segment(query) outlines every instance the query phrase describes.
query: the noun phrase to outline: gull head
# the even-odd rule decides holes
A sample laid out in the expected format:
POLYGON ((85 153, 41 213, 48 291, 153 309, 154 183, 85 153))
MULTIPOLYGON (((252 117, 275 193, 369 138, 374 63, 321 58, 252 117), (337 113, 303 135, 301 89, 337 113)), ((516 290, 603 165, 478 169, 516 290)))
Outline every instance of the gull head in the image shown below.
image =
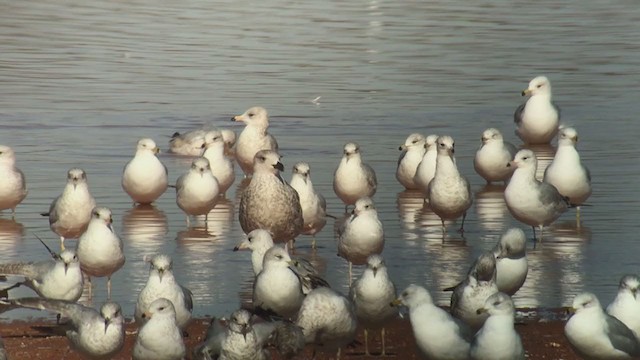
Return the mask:
POLYGON ((640 286, 640 279, 638 276, 629 274, 622 277, 619 284, 619 292, 628 291, 632 294, 635 299, 638 294, 640 286))
POLYGON ((228 148, 232 148, 234 145, 236 141, 236 135, 234 131, 229 129, 222 129, 220 131, 222 135, 223 140, 225 144, 228 148))
POLYGON ((372 199, 368 197, 365 197, 358 199, 355 204, 355 207, 353 211, 353 215, 358 216, 365 212, 367 212, 371 211, 376 212, 375 204, 374 203, 372 199))
POLYGON ((432 298, 428 291, 424 287, 414 284, 410 284, 400 295, 398 298, 391 303, 391 306, 398 306, 402 305, 411 308, 416 307, 422 304, 433 304, 432 298))
POLYGON ((583 293, 577 294, 572 303, 571 309, 577 314, 583 311, 587 311, 590 309, 599 309, 602 311, 600 303, 596 296, 593 293, 585 292, 583 293))
POLYGON ((273 241, 271 233, 269 231, 262 229, 255 229, 247 234, 246 238, 241 241, 233 250, 235 251, 242 250, 246 249, 255 250, 262 248, 268 249, 273 247, 273 241))
POLYGON ((16 165, 15 164, 15 155, 14 150, 7 146, 1 145, 0 146, 0 164, 12 166, 16 165))
POLYGON ((193 161, 191 167, 191 171, 200 175, 201 177, 211 172, 210 164, 208 159, 203 157, 200 157, 194 160, 193 161))
POLYGON ((411 133, 407 138, 404 143, 404 144, 399 147, 399 150, 407 150, 411 148, 418 147, 424 147, 425 143, 425 139, 423 135, 418 133, 411 133))
POLYGON ((343 155, 347 160, 348 161, 355 157, 360 156, 360 148, 358 144, 356 143, 348 143, 344 145, 343 150, 343 155))
POLYGON ((496 267, 496 260, 494 255, 490 252, 484 252, 477 258, 471 270, 470 275, 474 277, 478 281, 491 281, 495 279, 496 267))
POLYGON ((531 169, 532 168, 534 172, 537 167, 537 160, 536 156, 534 152, 528 149, 523 149, 518 151, 514 157, 514 160, 508 163, 506 167, 512 166, 517 169, 522 168, 527 168, 531 169))
POLYGON ((575 146, 578 141, 578 134, 577 132, 574 128, 570 127, 564 127, 562 128, 561 128, 558 134, 558 143, 560 146, 567 145, 571 146, 575 146))
POLYGON ((85 171, 79 168, 73 168, 68 171, 67 179, 67 183, 72 184, 74 188, 75 190, 79 184, 86 183, 87 178, 86 175, 85 171))
POLYGON ((543 76, 539 76, 532 79, 529 83, 528 88, 522 91, 522 96, 530 95, 532 96, 540 94, 546 94, 551 95, 551 86, 549 81, 547 77, 543 76))
POLYGON ((489 128, 485 130, 484 130, 482 134, 481 140, 483 145, 485 145, 491 142, 498 141, 502 142, 503 138, 503 137, 500 131, 494 128, 489 128))
POLYGON ((455 150, 455 144, 453 138, 450 136, 441 136, 437 138, 437 143, 438 155, 444 155, 452 158, 454 154, 455 150))
POLYGON ((103 222, 113 233, 112 222, 113 224, 112 214, 111 210, 109 208, 105 207, 95 207, 92 212, 92 221, 96 221, 103 222))
POLYGON ((153 273, 153 272, 157 273, 161 283, 165 273, 173 271, 172 270, 173 263, 171 257, 165 254, 158 254, 149 259, 145 257, 145 261, 150 262, 150 272, 153 273))
POLYGON ((223 136, 221 132, 217 130, 213 130, 205 133, 204 137, 205 147, 208 148, 212 147, 217 144, 222 144, 224 147, 224 140, 223 136))
POLYGON ((510 296, 502 292, 498 292, 488 297, 485 301, 484 306, 476 311, 477 314, 487 313, 490 315, 509 315, 513 316, 515 312, 514 304, 510 296))
POLYGON ((175 323, 175 309, 173 303, 169 300, 165 298, 158 298, 150 304, 146 312, 141 315, 145 319, 151 319, 154 317, 165 317, 172 318, 175 323))
POLYGON ((383 257, 377 254, 373 254, 375 255, 370 255, 367 259, 367 270, 372 270, 373 274, 375 278, 377 274, 381 269, 386 269, 386 265, 384 260, 383 257))
POLYGON ((264 263, 263 268, 266 269, 270 267, 289 268, 287 267, 295 265, 288 253, 285 249, 278 246, 274 246, 267 251, 264 256, 264 263))
POLYGON ((519 228, 511 228, 504 233, 501 237, 498 245, 498 249, 494 253, 497 259, 508 258, 516 256, 524 255, 526 248, 526 236, 523 230, 519 228))
POLYGON ((432 134, 433 135, 428 135, 425 140, 425 149, 427 149, 427 151, 436 151, 437 149, 437 140, 439 137, 438 135, 432 134))
POLYGON ((60 253, 59 258, 62 263, 63 263, 64 267, 65 275, 66 275, 69 268, 72 264, 79 264, 79 260, 75 251, 73 250, 65 249, 60 253))
POLYGON ((232 117, 231 121, 239 121, 243 122, 248 126, 255 126, 264 128, 268 127, 269 123, 269 119, 267 111, 264 107, 256 106, 245 111, 243 114, 232 117))
POLYGON ((308 178, 310 174, 310 166, 305 162, 299 162, 294 165, 292 170, 294 175, 292 176, 300 176, 306 184, 308 180, 308 178))
POLYGON ((114 302, 106 302, 101 306, 100 311, 101 315, 104 320, 105 328, 105 333, 107 332, 108 328, 111 324, 121 325, 124 321, 120 305, 114 302))
POLYGON ((152 139, 148 138, 142 138, 137 142, 136 153, 143 154, 149 153, 156 154, 160 152, 160 150, 152 139))
POLYGON ((274 174, 278 175, 280 171, 284 171, 284 167, 280 160, 280 156, 277 152, 270 150, 260 150, 255 154, 253 163, 254 173, 265 172, 274 174))
POLYGON ((229 330, 236 333, 242 334, 246 341, 246 334, 251 332, 252 328, 251 319, 251 315, 248 311, 243 309, 240 309, 232 313, 229 324, 229 330))

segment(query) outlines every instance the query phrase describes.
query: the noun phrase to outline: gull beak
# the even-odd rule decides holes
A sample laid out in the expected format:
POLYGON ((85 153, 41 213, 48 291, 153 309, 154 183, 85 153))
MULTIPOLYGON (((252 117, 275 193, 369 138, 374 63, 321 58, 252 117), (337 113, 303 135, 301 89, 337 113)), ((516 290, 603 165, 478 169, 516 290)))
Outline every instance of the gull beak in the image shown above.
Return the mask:
POLYGON ((164 269, 158 269, 159 277, 160 282, 162 282, 162 281, 164 274, 164 269))
POLYGON ((517 163, 515 161, 511 161, 507 163, 506 166, 507 167, 517 167, 517 163))
POLYGON ((487 145, 485 144, 487 143, 489 139, 484 137, 481 137, 481 141, 483 145, 487 145))
POLYGON ((145 319, 150 319, 152 318, 152 314, 149 312, 145 312, 142 314, 142 318, 145 319))
POLYGON ((153 150, 154 153, 156 154, 160 153, 160 149, 156 146, 153 150))
POLYGON ((244 338, 244 339, 246 343, 246 336, 249 331, 248 326, 246 323, 245 325, 243 325, 241 332, 244 338))
POLYGON ((566 310, 567 313, 571 315, 576 313, 576 309, 572 307, 568 307, 566 310))
POLYGON ((572 139, 574 142, 575 143, 579 142, 578 141, 578 136, 577 135, 572 139))
POLYGON ((234 247, 233 251, 237 251, 247 249, 249 248, 249 242, 246 240, 244 240, 236 246, 234 247))
POLYGON ((524 96, 528 95, 532 92, 530 91, 532 90, 526 89, 522 91, 521 95, 524 96))
POLYGON ((282 163, 278 161, 275 165, 272 166, 282 172, 284 171, 284 167, 282 163))
POLYGON ((110 217, 108 220, 107 222, 106 220, 106 225, 112 233, 114 232, 113 229, 112 225, 113 221, 114 220, 110 217))
POLYGON ((64 270, 65 276, 67 275, 69 264, 65 263, 64 266, 64 270))
POLYGON ((235 116, 234 115, 231 119, 231 121, 235 121, 237 122, 239 121, 243 121, 242 117, 239 115, 235 116))
POLYGON ((290 260, 287 262, 289 266, 297 267, 298 266, 298 262, 297 261, 292 259, 293 260, 290 260))
POLYGON ((377 267, 374 267, 372 268, 373 272, 374 278, 376 277, 378 269, 377 267))
POLYGON ((399 298, 396 299, 391 302, 390 301, 390 306, 392 307, 401 306, 402 304, 402 300, 399 298))
POLYGON ((305 174, 301 174, 304 182, 306 185, 308 182, 308 174, 304 173, 305 174))
POLYGON ((398 148, 400 151, 408 149, 407 148, 407 146, 403 144, 404 145, 399 146, 399 148, 398 148))
POLYGON ((484 308, 481 308, 476 310, 476 314, 480 315, 481 314, 485 313, 488 311, 484 308))
POLYGON ((77 187, 78 183, 78 179, 76 178, 73 179, 73 183, 74 191, 77 187))
POLYGON ((106 318, 105 319, 104 323, 105 325, 105 334, 106 334, 108 327, 110 324, 110 319, 106 318))

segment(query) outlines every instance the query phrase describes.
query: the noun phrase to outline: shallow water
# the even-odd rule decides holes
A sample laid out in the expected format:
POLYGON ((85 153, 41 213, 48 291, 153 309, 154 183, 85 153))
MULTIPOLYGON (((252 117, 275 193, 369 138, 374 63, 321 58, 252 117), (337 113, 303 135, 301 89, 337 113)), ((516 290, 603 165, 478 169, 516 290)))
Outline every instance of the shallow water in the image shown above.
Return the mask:
MULTIPOLYGON (((330 186, 345 141, 360 142, 365 158, 377 171, 379 186, 375 199, 386 233, 385 258, 399 290, 411 283, 426 284, 440 304, 447 304, 449 295, 438 290, 462 279, 470 262, 481 252, 491 248, 506 228, 520 225, 507 212, 500 188, 484 188, 484 181, 473 171, 472 158, 484 128, 497 127, 516 145, 512 114, 523 99, 518 95, 532 77, 542 74, 549 76, 565 122, 576 127, 580 134, 579 150, 592 173, 594 192, 582 212, 582 227, 576 228, 574 211, 566 212, 548 231, 543 244, 529 243, 530 272, 525 285, 515 297, 516 305, 554 307, 569 304, 577 291, 594 291, 605 304, 613 298, 621 275, 638 271, 640 192, 636 183, 640 161, 636 136, 640 130, 638 92, 640 81, 640 8, 632 1, 618 1, 605 5, 573 1, 562 2, 482 1, 466 4, 454 2, 390 2, 210 1, 154 2, 146 0, 102 1, 41 1, 3 2, 0 25, 0 143, 12 146, 28 179, 29 195, 18 209, 15 223, 6 211, 0 221, 0 262, 47 259, 47 254, 33 234, 38 234, 55 247, 59 242, 40 215, 64 186, 67 169, 78 165, 87 171, 91 190, 99 204, 113 208, 115 227, 125 241, 127 264, 113 276, 114 296, 129 315, 148 272, 142 256, 164 251, 173 257, 176 277, 195 293, 195 314, 228 314, 250 296, 252 277, 249 254, 230 251, 243 235, 237 220, 237 187, 241 182, 240 173, 225 203, 219 205, 210 216, 207 231, 202 224, 189 230, 170 190, 151 208, 134 208, 120 186, 121 171, 141 137, 150 137, 167 150, 169 135, 211 123, 240 131, 242 127, 227 120, 253 105, 264 105, 271 113, 271 131, 278 139, 289 179, 292 165, 303 160, 311 164, 314 184, 327 197, 330 213, 340 216, 343 207, 330 186), (461 238, 452 224, 443 242, 438 218, 423 208, 420 196, 402 191, 394 176, 398 147, 411 132, 449 134, 456 139, 456 153, 461 172, 469 178, 476 196, 461 238), (319 105, 310 101, 321 95, 319 105)), ((312 258, 335 288, 347 292, 347 263, 337 257, 331 223, 317 236, 320 247, 314 254, 308 237, 300 237, 296 252, 312 258)), ((189 167, 189 159, 160 154, 173 181, 189 167)), ((94 301, 100 304, 106 298, 106 280, 97 279, 94 301)), ((549 160, 554 148, 536 149, 549 160)), ((29 295, 29 290, 17 290, 11 296, 29 295)))

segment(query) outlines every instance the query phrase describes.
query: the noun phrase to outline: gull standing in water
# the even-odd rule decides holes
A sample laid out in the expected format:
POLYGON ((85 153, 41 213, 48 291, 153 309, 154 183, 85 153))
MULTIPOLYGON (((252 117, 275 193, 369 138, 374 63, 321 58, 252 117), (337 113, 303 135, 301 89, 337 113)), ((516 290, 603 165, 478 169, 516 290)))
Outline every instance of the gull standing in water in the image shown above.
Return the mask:
POLYGON ((17 205, 21 203, 28 193, 24 174, 16 165, 16 159, 14 151, 9 146, 0 145, 0 211, 7 209, 12 209, 12 217, 15 217, 15 210, 17 205))
POLYGON ((246 238, 241 241, 233 250, 234 251, 248 249, 252 251, 251 257, 254 274, 256 276, 262 271, 264 256, 267 251, 275 245, 269 232, 263 229, 255 229, 246 235, 246 238))
POLYGON ((431 296, 425 288, 411 283, 391 305, 408 307, 410 320, 417 346, 426 358, 433 359, 467 360, 470 346, 469 341, 473 334, 466 324, 455 318, 438 306, 434 304, 431 296))
POLYGON ((610 315, 615 317, 629 327, 634 333, 636 338, 640 340, 640 278, 635 275, 624 275, 620 281, 618 293, 612 303, 607 307, 606 312, 610 315))
POLYGON ((94 199, 89 191, 86 174, 83 169, 73 168, 68 171, 67 178, 67 183, 61 195, 54 199, 50 206, 49 212, 40 214, 43 216, 48 216, 51 229, 60 236, 61 250, 65 249, 64 242, 66 238, 76 238, 82 234, 86 229, 92 217, 92 211, 96 204, 94 199))
POLYGON ((484 131, 482 135, 482 145, 476 152, 474 160, 474 168, 477 173, 486 180, 487 184, 491 184, 492 182, 503 181, 506 183, 513 173, 513 169, 504 165, 513 159, 517 151, 516 147, 512 144, 504 141, 501 132, 494 128, 489 128, 484 131))
POLYGON ((256 229, 264 229, 270 232, 275 242, 283 242, 292 241, 301 233, 303 225, 303 217, 298 194, 293 188, 282 179, 280 172, 284 170, 284 166, 280 161, 280 156, 277 152, 269 150, 262 150, 255 154, 254 165, 254 172, 250 182, 241 195, 239 210, 239 222, 244 232, 248 233, 256 229))
POLYGON ((604 312, 596 296, 591 293, 580 293, 573 299, 572 308, 575 313, 566 323, 564 330, 566 336, 573 348, 581 357, 589 359, 616 359, 637 358, 640 354, 640 345, 633 332, 622 322, 616 318, 604 312))
POLYGON ((73 347, 91 359, 111 359, 120 352, 124 344, 125 332, 124 319, 120 305, 114 302, 107 302, 102 305, 99 312, 94 309, 71 301, 53 300, 48 300, 40 298, 22 298, 9 301, 11 305, 27 308, 51 311, 70 319, 70 328, 65 332, 73 347))
POLYGON ((470 348, 470 357, 474 360, 525 360, 525 354, 520 337, 514 328, 515 307, 512 300, 507 294, 501 293, 496 293, 488 298, 483 306, 476 311, 479 313, 488 313, 489 316, 482 327, 475 336, 470 348))
POLYGON ((163 163, 158 159, 156 155, 160 150, 152 139, 146 138, 138 140, 135 156, 126 165, 123 171, 122 182, 122 186, 125 191, 132 199, 134 203, 149 204, 158 199, 166 190, 168 186, 168 176, 167 169, 163 163))
POLYGON ((418 167, 426 151, 425 144, 425 140, 424 136, 418 133, 413 133, 406 138, 405 143, 398 148, 402 152, 397 163, 396 178, 406 189, 413 190, 418 189, 418 185, 415 183, 414 178, 418 167))
POLYGON ((151 258, 145 257, 144 261, 149 262, 150 266, 149 276, 147 282, 139 294, 137 301, 134 315, 137 323, 144 323, 143 315, 149 308, 152 303, 159 298, 164 298, 170 300, 173 304, 176 315, 176 322, 179 328, 185 329, 191 318, 193 307, 192 292, 178 283, 173 274, 173 261, 168 255, 160 254, 151 258))
POLYGON ((427 189, 430 182, 433 178, 435 174, 438 149, 437 140, 439 135, 428 135, 425 140, 425 144, 424 146, 426 150, 416 170, 414 181, 419 190, 426 195, 427 189))
POLYGON ((338 228, 338 255, 346 259, 349 263, 349 283, 351 286, 352 272, 352 264, 361 265, 366 263, 369 256, 375 254, 379 254, 383 251, 384 245, 384 232, 382 224, 379 219, 377 213, 373 200, 368 197, 363 197, 356 202, 352 215, 346 219, 343 225, 338 228))
POLYGON ((187 226, 190 226, 189 216, 193 215, 205 215, 205 224, 207 220, 209 212, 216 206, 218 197, 220 193, 217 179, 212 174, 209 162, 206 157, 200 157, 193 160, 190 170, 178 178, 176 184, 176 202, 179 208, 186 213, 187 226))
POLYGON ((537 160, 534 152, 528 149, 523 149, 518 152, 513 160, 506 166, 512 166, 516 168, 507 186, 504 191, 505 202, 512 216, 519 221, 531 226, 533 229, 534 239, 536 239, 535 229, 536 225, 540 231, 540 242, 543 238, 543 227, 548 225, 555 221, 562 213, 566 211, 569 205, 567 199, 563 197, 553 185, 537 180, 535 176, 537 165, 537 160))
POLYGON ((172 302, 164 298, 159 298, 150 305, 147 311, 143 314, 143 318, 148 319, 142 326, 139 331, 133 350, 133 360, 183 360, 186 354, 186 350, 180 329, 176 323, 175 311, 172 302))
POLYGON ((394 283, 390 280, 384 260, 381 255, 370 255, 367 260, 367 267, 360 277, 351 285, 349 297, 355 305, 358 323, 364 327, 365 349, 365 355, 370 356, 368 345, 368 329, 372 329, 381 328, 381 337, 382 347, 381 356, 386 356, 385 341, 385 330, 384 325, 396 315, 396 311, 389 304, 396 299, 396 289, 394 283))
POLYGON ((238 138, 236 146, 236 159, 246 176, 250 176, 254 171, 253 164, 255 154, 262 150, 270 150, 274 152, 278 152, 278 145, 276 140, 272 135, 268 133, 269 121, 267 110, 262 107, 252 107, 246 111, 241 115, 234 116, 231 120, 244 122, 246 126, 238 138))
POLYGON ((372 197, 376 193, 377 185, 377 179, 374 170, 367 164, 362 162, 359 145, 355 143, 346 143, 343 149, 343 156, 339 165, 334 174, 333 185, 334 191, 339 198, 345 203, 345 213, 348 206, 355 204, 357 200, 363 197, 372 197))
POLYGON ((293 318, 297 313, 301 305, 304 298, 301 281, 298 276, 290 267, 294 264, 287 251, 280 247, 274 246, 265 253, 264 258, 264 266, 261 272, 257 276, 254 283, 253 294, 253 303, 254 307, 268 312, 272 312, 286 318, 293 318))
POLYGON ((560 194, 568 198, 572 204, 576 205, 576 219, 579 227, 580 221, 580 205, 584 203, 592 193, 590 171, 580 162, 580 156, 576 149, 576 145, 578 141, 578 132, 573 128, 568 127, 566 128, 561 128, 558 137, 558 148, 552 162, 546 169, 544 173, 544 181, 554 186, 560 194))
POLYGON ((517 108, 514 114, 514 121, 517 127, 515 131, 516 135, 522 139, 526 144, 548 144, 558 132, 560 116, 560 109, 552 100, 551 84, 546 76, 538 76, 530 81, 528 88, 522 91, 522 96, 531 95, 529 99, 517 108))
POLYGON ((440 217, 442 223, 443 237, 446 230, 445 224, 445 220, 455 220, 462 215, 462 223, 459 231, 464 232, 464 223, 467 211, 472 204, 472 196, 468 180, 459 174, 454 157, 454 140, 449 136, 440 136, 437 140, 438 153, 436 163, 436 168, 434 177, 429 184, 427 191, 427 196, 430 208, 440 217))
POLYGON ((93 216, 85 232, 78 238, 77 251, 81 269, 87 276, 89 283, 89 298, 92 299, 92 290, 91 277, 107 277, 107 287, 108 299, 111 300, 111 276, 125 264, 125 257, 123 251, 123 242, 114 231, 112 224, 113 220, 111 210, 105 207, 96 207, 92 213, 93 216))
POLYGON ((221 132, 217 131, 210 131, 205 134, 206 151, 205 149, 203 156, 209 160, 211 171, 213 175, 217 180, 219 187, 219 194, 224 195, 231 186, 235 180, 235 174, 234 163, 225 154, 225 146, 224 139, 221 132))
POLYGON ((511 296, 517 292, 525 282, 528 271, 528 263, 526 255, 526 237, 524 232, 518 228, 511 228, 504 233, 494 248, 493 253, 496 259, 496 279, 498 290, 511 296))
POLYGON ((299 162, 293 166, 292 178, 290 184, 297 192, 299 196, 303 219, 303 223, 302 234, 313 236, 312 248, 316 249, 316 243, 315 234, 322 230, 327 221, 326 205, 326 201, 324 197, 314 189, 310 174, 310 168, 308 164, 304 162, 299 162))

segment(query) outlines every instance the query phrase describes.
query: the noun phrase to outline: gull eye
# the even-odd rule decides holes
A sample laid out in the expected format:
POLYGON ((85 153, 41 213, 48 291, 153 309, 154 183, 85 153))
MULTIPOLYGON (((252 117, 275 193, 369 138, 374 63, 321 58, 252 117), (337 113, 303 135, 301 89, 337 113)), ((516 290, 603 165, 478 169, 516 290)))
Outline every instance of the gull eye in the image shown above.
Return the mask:
POLYGON ((163 311, 165 308, 166 307, 161 307, 160 306, 159 311, 163 311))
POLYGON ((405 291, 402 293, 402 297, 406 297, 410 295, 407 293, 409 292, 405 291))
POLYGON ((249 117, 253 117, 255 114, 252 112, 248 114, 249 117))
POLYGON ((284 258, 283 257, 282 255, 276 255, 276 258, 280 260, 284 258))
POLYGON ((413 144, 417 143, 419 141, 417 140, 413 140, 412 143, 413 144))
POLYGON ((541 88, 543 85, 544 84, 539 84, 538 83, 537 88, 541 88))

